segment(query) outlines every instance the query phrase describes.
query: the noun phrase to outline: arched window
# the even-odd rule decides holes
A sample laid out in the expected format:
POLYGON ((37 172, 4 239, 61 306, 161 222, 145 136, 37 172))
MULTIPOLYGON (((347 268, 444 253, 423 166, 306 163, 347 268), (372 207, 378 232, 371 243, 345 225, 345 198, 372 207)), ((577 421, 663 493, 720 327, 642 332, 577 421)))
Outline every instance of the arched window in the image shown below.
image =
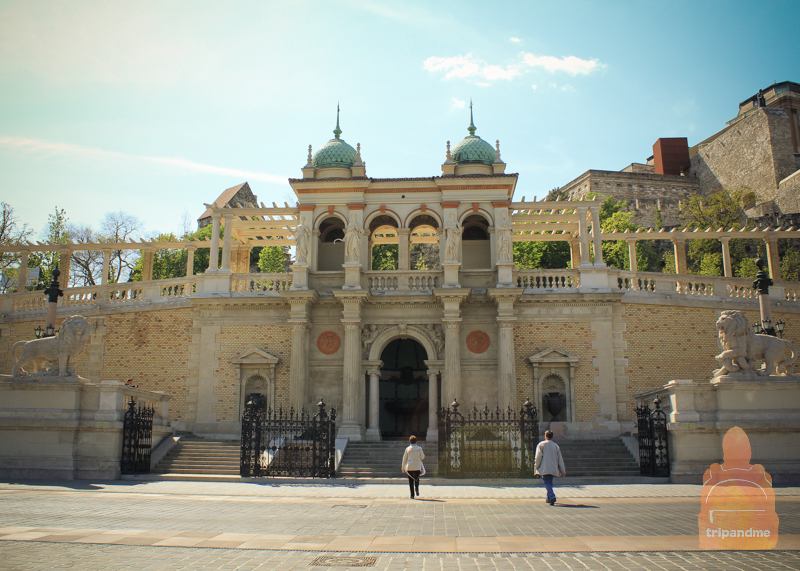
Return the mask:
POLYGON ((441 270, 439 248, 439 238, 438 221, 432 216, 425 214, 419 214, 410 223, 410 270, 441 270))
POLYGON ((320 223, 319 228, 318 262, 317 265, 318 271, 342 271, 342 266, 344 263, 344 243, 345 227, 344 223, 339 217, 332 216, 325 219, 320 223))
POLYGON ((488 229, 489 225, 488 221, 482 216, 473 214, 469 216, 463 221, 462 246, 462 268, 466 270, 473 269, 491 269, 491 249, 488 229))

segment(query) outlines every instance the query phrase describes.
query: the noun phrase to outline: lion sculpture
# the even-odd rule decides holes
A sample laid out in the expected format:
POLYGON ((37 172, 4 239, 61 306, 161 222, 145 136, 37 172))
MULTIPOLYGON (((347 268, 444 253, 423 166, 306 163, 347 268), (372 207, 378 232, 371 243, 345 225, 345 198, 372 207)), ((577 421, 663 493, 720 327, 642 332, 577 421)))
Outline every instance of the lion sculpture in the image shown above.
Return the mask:
POLYGON ((53 376, 75 376, 75 359, 85 348, 88 343, 90 334, 90 325, 84 317, 75 315, 65 320, 56 336, 15 343, 12 349, 12 356, 19 345, 23 347, 21 354, 13 366, 12 371, 12 378, 29 375, 22 367, 32 364, 34 374, 53 376))
POLYGON ((754 334, 745 316, 741 311, 727 310, 722 312, 716 323, 719 338, 723 351, 714 358, 721 363, 721 368, 714 371, 714 377, 755 369, 756 360, 764 360, 765 368, 762 374, 786 376, 791 374, 791 366, 798 356, 797 347, 789 341, 768 335, 754 334), (785 355, 785 348, 790 348, 791 357, 787 359, 785 355))

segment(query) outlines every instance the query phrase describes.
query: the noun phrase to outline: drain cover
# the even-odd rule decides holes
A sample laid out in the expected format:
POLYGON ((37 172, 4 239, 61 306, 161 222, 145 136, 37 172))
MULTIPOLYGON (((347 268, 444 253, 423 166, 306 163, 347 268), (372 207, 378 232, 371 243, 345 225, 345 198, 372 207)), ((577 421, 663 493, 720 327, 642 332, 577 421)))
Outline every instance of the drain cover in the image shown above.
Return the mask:
POLYGON ((363 556, 318 556, 309 564, 313 566, 339 566, 362 567, 373 567, 377 561, 377 557, 363 556))

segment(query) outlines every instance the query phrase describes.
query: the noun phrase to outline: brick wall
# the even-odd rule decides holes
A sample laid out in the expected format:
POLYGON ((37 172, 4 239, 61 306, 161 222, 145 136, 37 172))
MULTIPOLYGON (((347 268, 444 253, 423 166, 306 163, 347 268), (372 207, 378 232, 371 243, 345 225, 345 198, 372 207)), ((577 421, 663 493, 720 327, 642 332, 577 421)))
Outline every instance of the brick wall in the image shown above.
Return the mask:
POLYGON ((217 373, 218 383, 214 390, 218 402, 213 406, 218 422, 231 421, 238 421, 239 376, 238 369, 231 361, 236 358, 248 348, 255 347, 262 349, 280 359, 276 366, 275 393, 277 406, 287 408, 289 403, 289 390, 291 351, 291 327, 284 324, 266 324, 255 326, 223 325, 217 338, 220 348, 216 356, 219 358, 220 367, 217 373))
MULTIPOLYGON (((516 323, 514 329, 515 345, 517 397, 517 410, 527 397, 533 399, 533 369, 527 358, 549 347, 558 347, 581 358, 575 370, 575 376, 572 380, 574 388, 577 421, 594 421, 599 409, 595 401, 595 395, 599 389, 592 380, 597 373, 597 368, 593 366, 593 360, 596 356, 596 352, 592 347, 593 335, 590 322, 575 323, 516 323)), ((540 403, 533 404, 540 408, 540 403)))
POLYGON ((173 396, 169 406, 171 420, 184 420, 186 411, 186 395, 187 391, 189 330, 192 323, 191 308, 166 310, 115 314, 106 315, 104 319, 106 330, 101 379, 120 381, 131 379, 142 389, 167 392, 173 396))

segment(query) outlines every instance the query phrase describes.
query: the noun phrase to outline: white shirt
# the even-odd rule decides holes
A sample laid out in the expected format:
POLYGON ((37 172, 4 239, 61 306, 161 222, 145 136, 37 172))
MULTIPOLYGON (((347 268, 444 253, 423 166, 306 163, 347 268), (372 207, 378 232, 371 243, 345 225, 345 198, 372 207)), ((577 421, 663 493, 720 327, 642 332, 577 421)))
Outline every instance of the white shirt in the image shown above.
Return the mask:
POLYGON ((402 462, 402 469, 406 471, 418 471, 422 469, 422 461, 425 456, 420 446, 412 444, 405 449, 402 462))

